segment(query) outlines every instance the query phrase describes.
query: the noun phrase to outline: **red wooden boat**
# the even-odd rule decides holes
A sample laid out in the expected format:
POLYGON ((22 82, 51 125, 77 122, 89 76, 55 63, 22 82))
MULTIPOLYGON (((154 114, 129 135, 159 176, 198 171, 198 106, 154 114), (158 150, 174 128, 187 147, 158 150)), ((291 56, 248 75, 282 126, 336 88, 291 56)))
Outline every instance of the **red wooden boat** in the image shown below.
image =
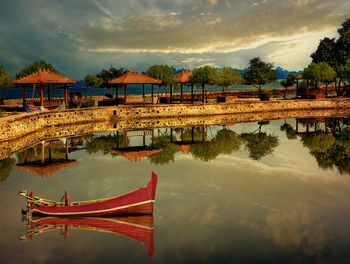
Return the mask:
POLYGON ((29 191, 24 191, 18 193, 27 199, 29 211, 33 214, 43 215, 60 216, 106 216, 126 215, 135 214, 152 214, 155 201, 156 188, 157 182, 157 175, 152 171, 152 177, 149 183, 145 186, 139 189, 123 195, 115 197, 89 201, 72 202, 68 205, 62 202, 58 202, 41 198, 33 195, 33 193, 29 191))
POLYGON ((47 217, 35 216, 28 221, 28 230, 26 234, 20 237, 21 240, 32 240, 36 235, 55 230, 64 230, 64 238, 68 237, 70 229, 88 230, 118 234, 135 240, 144 244, 148 250, 148 257, 151 257, 154 253, 154 240, 153 217, 152 215, 140 215, 138 216, 128 216, 110 217, 106 218, 102 217, 50 217, 52 216, 47 217))

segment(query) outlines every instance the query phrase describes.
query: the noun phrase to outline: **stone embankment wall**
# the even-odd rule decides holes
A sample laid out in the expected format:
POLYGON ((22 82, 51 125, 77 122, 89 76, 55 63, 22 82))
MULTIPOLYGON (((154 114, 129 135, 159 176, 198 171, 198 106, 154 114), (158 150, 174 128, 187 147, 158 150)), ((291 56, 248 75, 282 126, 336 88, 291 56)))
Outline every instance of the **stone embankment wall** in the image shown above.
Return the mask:
POLYGON ((47 127, 62 126, 66 125, 75 124, 94 122, 108 121, 109 117, 104 109, 95 108, 75 109, 60 111, 46 111, 34 113, 26 113, 0 118, 0 141, 9 140, 17 138, 40 130, 47 127))
POLYGON ((314 100, 279 100, 263 102, 259 101, 239 101, 232 103, 223 103, 195 104, 151 105, 137 106, 131 105, 112 107, 73 109, 62 111, 51 111, 28 114, 21 114, 14 116, 5 117, 0 119, 0 142, 11 140, 51 127, 98 122, 108 122, 116 124, 125 124, 124 127, 132 123, 136 126, 138 123, 151 124, 159 124, 161 118, 171 118, 178 122, 186 117, 199 117, 203 120, 209 116, 217 115, 238 114, 245 114, 247 119, 256 115, 256 113, 264 113, 271 112, 273 116, 285 111, 291 111, 321 109, 349 109, 350 105, 350 99, 344 98, 338 98, 336 99, 314 100))
POLYGON ((230 103, 219 103, 197 104, 192 105, 188 104, 159 105, 131 106, 121 106, 108 109, 112 120, 125 119, 129 120, 132 119, 148 118, 171 117, 200 116, 217 115, 234 114, 281 111, 292 110, 332 109, 350 108, 350 99, 344 98, 335 99, 313 100, 284 100, 264 101, 254 100, 246 101, 240 100, 230 103))

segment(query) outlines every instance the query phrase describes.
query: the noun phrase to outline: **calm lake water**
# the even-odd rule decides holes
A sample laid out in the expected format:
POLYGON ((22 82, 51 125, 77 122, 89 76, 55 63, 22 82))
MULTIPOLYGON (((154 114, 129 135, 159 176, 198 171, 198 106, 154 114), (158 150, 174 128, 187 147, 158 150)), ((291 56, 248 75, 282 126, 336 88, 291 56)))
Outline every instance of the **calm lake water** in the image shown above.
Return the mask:
POLYGON ((232 126, 194 127, 106 133, 41 143, 0 162, 0 258, 2 263, 138 263, 143 262, 164 263, 346 263, 350 261, 350 144, 350 118, 329 118, 325 119, 291 120, 236 124, 232 126), (109 222, 109 226, 94 226, 92 221, 79 222, 79 219, 34 219, 32 224, 27 226, 27 220, 22 220, 21 209, 25 207, 25 200, 17 195, 17 191, 27 189, 44 198, 59 200, 66 189, 72 200, 87 200, 118 195, 138 188, 149 182, 152 170, 159 175, 154 218, 131 218, 101 219, 109 222), (148 236, 135 238, 136 229, 147 225, 148 236), (45 166, 40 166, 44 147, 45 166), (66 161, 66 146, 68 146, 68 161, 66 161), (154 235, 154 253, 151 243, 154 235), (122 225, 130 227, 125 231, 122 225))

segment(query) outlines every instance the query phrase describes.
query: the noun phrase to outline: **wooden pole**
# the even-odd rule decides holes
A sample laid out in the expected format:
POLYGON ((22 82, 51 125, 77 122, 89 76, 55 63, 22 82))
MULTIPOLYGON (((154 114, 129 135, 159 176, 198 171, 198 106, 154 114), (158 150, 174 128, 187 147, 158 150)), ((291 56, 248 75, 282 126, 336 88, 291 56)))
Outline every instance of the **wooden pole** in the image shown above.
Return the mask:
POLYGON ((116 87, 116 105, 118 105, 118 84, 116 87))
POLYGON ((172 103, 172 98, 173 90, 173 86, 171 83, 170 88, 170 103, 172 103))
POLYGON ((192 82, 191 84, 191 103, 195 102, 194 101, 194 99, 193 86, 194 86, 192 82))
POLYGON ((181 103, 183 103, 183 83, 181 83, 181 103))
POLYGON ((328 82, 326 82, 326 91, 325 94, 327 98, 328 96, 328 82))
POLYGON ((298 91, 299 85, 298 84, 299 80, 297 78, 296 83, 296 96, 298 99, 298 91))
POLYGON ((23 154, 24 152, 24 163, 27 163, 27 150, 24 150, 23 154))
POLYGON ((68 99, 67 85, 65 85, 64 90, 64 96, 65 100, 66 108, 69 108, 68 99))
POLYGON ((151 84, 151 94, 152 104, 154 104, 154 86, 155 85, 151 84))
POLYGON ((127 102, 127 93, 126 84, 124 84, 124 104, 128 103, 127 102))
POLYGON ((142 84, 142 90, 143 98, 145 98, 145 84, 142 84))
POLYGON ((307 79, 306 84, 306 95, 308 98, 309 90, 309 79, 307 79))
POLYGON ((68 156, 69 150, 68 146, 69 140, 70 139, 66 138, 65 149, 65 159, 68 160, 68 156))
POLYGON ((202 87, 202 103, 204 103, 204 86, 205 86, 203 82, 202 87))
POLYGON ((26 112, 25 103, 26 105, 26 97, 25 88, 23 85, 22 89, 22 93, 23 105, 23 112, 26 112))
POLYGON ((143 147, 145 147, 145 131, 143 131, 143 147))
POLYGON ((44 164, 45 162, 45 145, 44 144, 46 143, 42 142, 41 143, 41 164, 44 164))
POLYGON ((44 105, 43 92, 44 88, 42 83, 40 86, 40 107, 43 107, 44 105))

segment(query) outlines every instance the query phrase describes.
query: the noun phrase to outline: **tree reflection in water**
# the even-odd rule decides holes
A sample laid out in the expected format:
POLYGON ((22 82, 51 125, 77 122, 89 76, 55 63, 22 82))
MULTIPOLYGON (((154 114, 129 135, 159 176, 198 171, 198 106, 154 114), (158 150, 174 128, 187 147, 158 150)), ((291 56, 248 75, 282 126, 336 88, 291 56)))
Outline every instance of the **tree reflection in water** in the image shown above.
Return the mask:
POLYGON ((245 141, 245 145, 249 152, 249 157, 254 160, 259 160, 263 157, 267 155, 272 153, 275 147, 276 148, 279 144, 278 137, 261 131, 263 125, 266 125, 270 123, 268 122, 259 122, 259 128, 255 131, 251 133, 242 133, 241 136, 245 141))
POLYGON ((15 164, 15 159, 11 158, 6 158, 8 159, 0 160, 0 187, 2 183, 6 181, 10 174, 13 169, 13 168, 15 164))
POLYGON ((327 169, 335 167, 337 168, 340 174, 346 174, 350 173, 350 118, 330 118, 323 121, 327 124, 323 131, 315 124, 316 127, 315 132, 303 134, 301 141, 305 147, 309 149, 311 155, 315 157, 319 166, 324 169, 327 169))

